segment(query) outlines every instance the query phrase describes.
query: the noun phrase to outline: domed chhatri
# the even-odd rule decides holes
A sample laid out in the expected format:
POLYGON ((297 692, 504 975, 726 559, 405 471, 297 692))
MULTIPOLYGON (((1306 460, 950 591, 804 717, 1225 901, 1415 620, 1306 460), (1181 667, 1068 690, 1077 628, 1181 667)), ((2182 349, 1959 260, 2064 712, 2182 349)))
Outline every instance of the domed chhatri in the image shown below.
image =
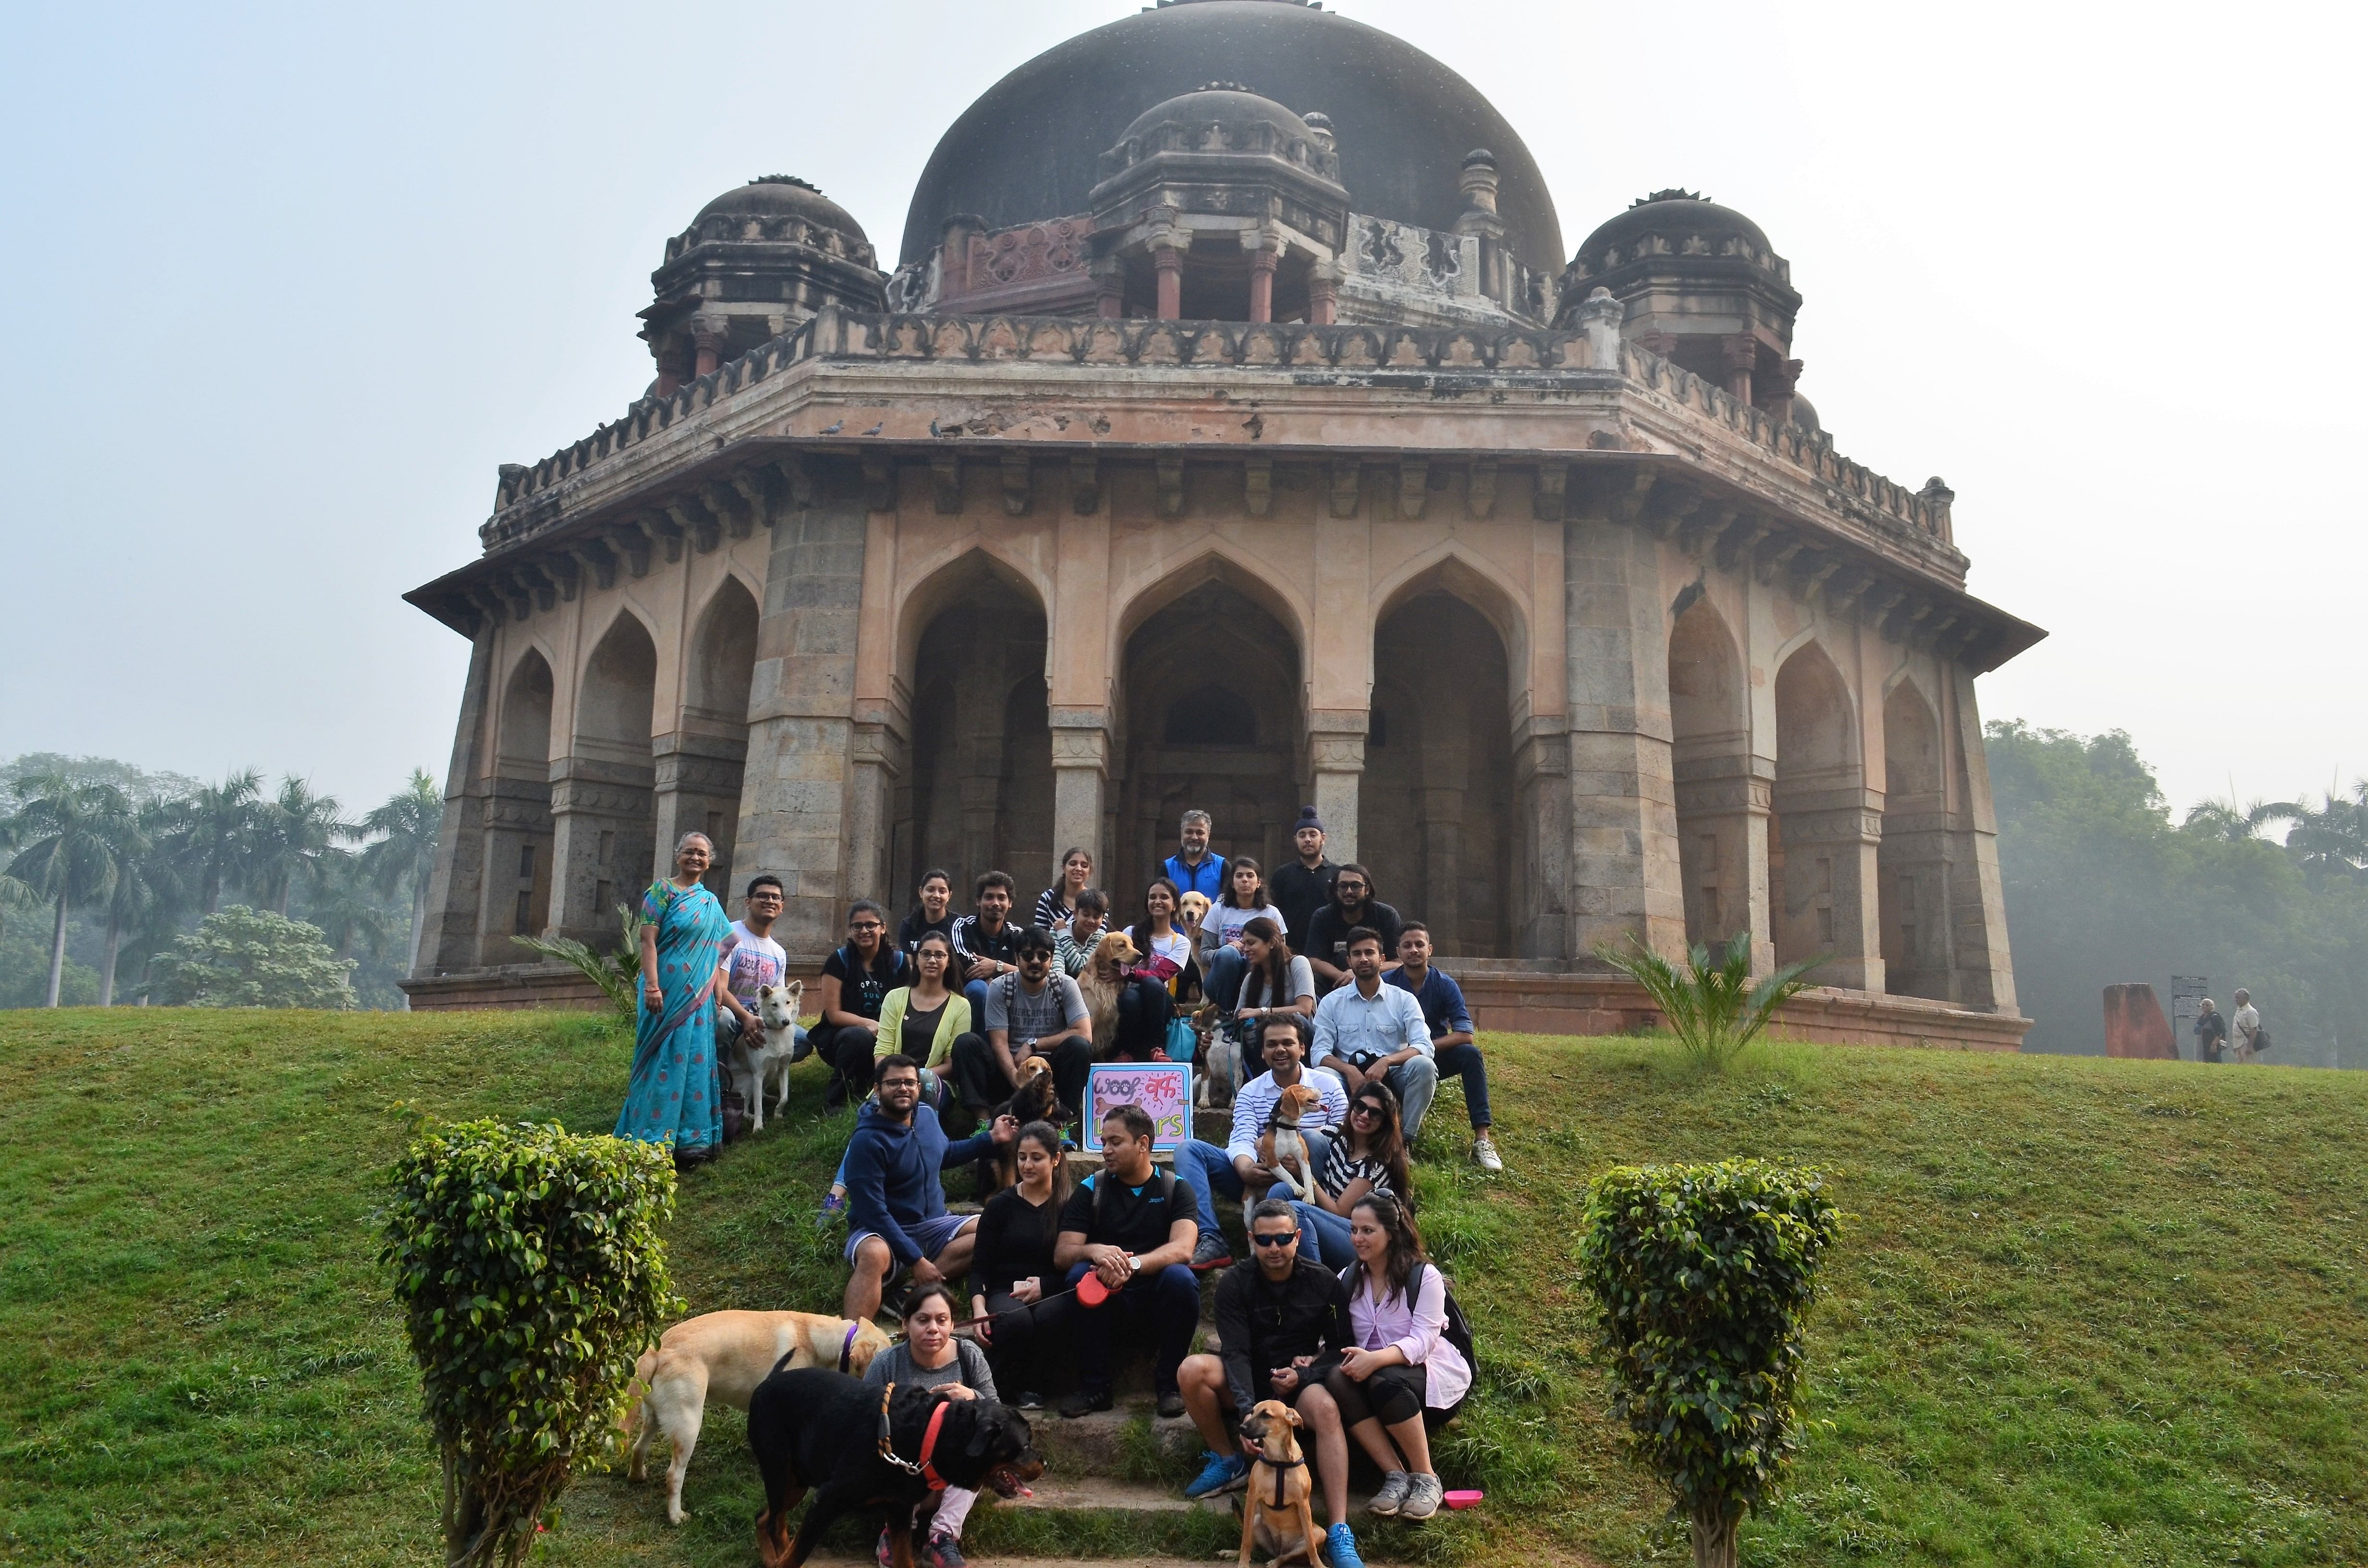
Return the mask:
POLYGON ((1057 46, 1014 70, 970 107, 947 131, 925 168, 907 214, 900 263, 927 264, 948 218, 971 213, 988 230, 1087 211, 1101 157, 1145 109, 1215 81, 1249 83, 1269 101, 1328 116, 1337 137, 1341 182, 1358 212, 1434 231, 1452 231, 1465 207, 1460 179, 1462 156, 1476 145, 1496 150, 1506 246, 1524 267, 1548 275, 1564 263, 1559 225, 1543 177, 1516 131, 1475 87, 1421 50, 1375 28, 1295 0, 1186 0, 1129 16, 1057 46))
POLYGON ((1595 289, 1608 289, 1623 308, 1622 334, 1782 420, 1794 420, 1794 388, 1803 366, 1790 356, 1793 327, 1803 300, 1790 280, 1790 267, 1752 219, 1691 191, 1675 188, 1654 191, 1588 234, 1561 279, 1562 324, 1575 324, 1577 311, 1595 289))
POLYGON ((786 175, 768 175, 723 194, 704 206, 685 231, 667 241, 664 264, 651 276, 656 301, 639 314, 658 370, 653 390, 662 393, 754 347, 833 303, 874 310, 882 302, 876 255, 859 222, 809 182, 786 175))
MULTIPOLYGON (((892 278, 852 217, 804 181, 772 175, 719 195, 668 244, 644 329, 661 370, 654 394, 540 463, 503 468, 481 556, 408 597, 473 642, 412 998, 421 1007, 559 1000, 574 971, 518 969, 517 935, 612 940, 615 906, 694 829, 714 844, 717 891, 778 878, 786 905, 773 936, 811 976, 860 899, 901 903, 933 867, 967 890, 1001 871, 1030 899, 1083 846, 1119 911, 1137 909, 1186 810, 1212 812, 1223 853, 1288 865, 1304 805, 1395 909, 1417 919, 1490 1028, 1567 1034, 1650 1027, 1649 999, 1600 965, 1603 950, 1744 943, 1756 973, 1809 965, 1819 989, 1787 1006, 1783 1025, 1807 1039, 2011 1051, 2021 1039, 1975 682, 2044 634, 1969 594, 1947 485, 1909 490, 1848 459, 1795 392, 1790 267, 1755 222, 1690 190, 1655 190, 1564 256, 1543 180, 1519 137, 1473 87, 1412 46, 1298 0, 1110 0, 1151 7, 1042 53, 982 96, 946 133, 917 188, 892 278)), ((800 122, 798 134, 862 144, 868 126, 800 122)), ((929 112, 920 90, 873 117, 929 112)))

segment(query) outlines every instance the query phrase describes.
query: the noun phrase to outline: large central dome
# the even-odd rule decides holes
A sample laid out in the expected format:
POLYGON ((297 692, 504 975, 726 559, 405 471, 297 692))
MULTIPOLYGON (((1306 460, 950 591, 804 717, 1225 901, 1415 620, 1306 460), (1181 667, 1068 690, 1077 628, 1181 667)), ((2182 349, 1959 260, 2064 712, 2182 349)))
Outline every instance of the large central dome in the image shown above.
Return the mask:
POLYGON ((1441 231, 1452 228, 1467 205, 1459 183, 1464 155, 1477 147, 1493 151, 1499 174, 1498 208, 1512 254, 1531 268, 1555 274, 1564 265, 1557 218, 1536 165, 1517 133, 1475 88, 1440 62, 1392 35, 1293 0, 1164 0, 1161 6, 1081 35, 1022 64, 983 96, 945 133, 923 173, 907 216, 901 260, 916 262, 936 245, 947 217, 975 213, 993 228, 1088 211, 1099 158, 1145 109, 1219 78, 1237 82, 1300 114, 1322 112, 1336 129, 1340 171, 1353 210, 1441 231))

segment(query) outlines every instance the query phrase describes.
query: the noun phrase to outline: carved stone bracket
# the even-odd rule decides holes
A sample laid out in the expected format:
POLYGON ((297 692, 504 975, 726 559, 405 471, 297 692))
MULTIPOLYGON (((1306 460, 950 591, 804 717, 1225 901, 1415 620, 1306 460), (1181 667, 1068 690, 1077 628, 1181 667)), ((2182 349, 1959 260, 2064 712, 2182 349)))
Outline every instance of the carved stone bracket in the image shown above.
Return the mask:
POLYGON ((1742 562, 1749 559, 1759 543, 1773 531, 1770 524, 1753 515, 1739 515, 1718 541, 1715 555, 1716 563, 1723 570, 1733 571, 1742 562))
MULTIPOLYGON (((669 498, 665 504, 665 509, 678 529, 677 538, 686 535, 690 538, 697 551, 702 554, 712 552, 721 543, 721 521, 700 503, 689 497, 669 498)), ((679 559, 679 546, 670 546, 668 559, 672 561, 679 559)))
POLYGON ((1183 508, 1183 458, 1178 455, 1159 455, 1156 460, 1157 503, 1160 515, 1168 517, 1179 516, 1183 508))
POLYGON ((1611 490, 1604 498, 1605 514, 1613 521, 1623 525, 1632 524, 1642 515, 1658 480, 1657 474, 1651 469, 1639 467, 1624 476, 1615 474, 1611 477, 1611 490))
POLYGON ((1483 520, 1492 517, 1495 510, 1497 477, 1497 463, 1495 458, 1480 458, 1473 462, 1469 471, 1466 493, 1466 513, 1470 517, 1483 520))
POLYGON ((647 576, 651 565, 652 537, 638 518, 627 520, 609 536, 610 544, 623 556, 630 575, 637 580, 647 576))
POLYGON ((1783 571, 1792 559, 1806 548, 1806 540, 1794 536, 1770 550, 1759 553, 1756 561, 1755 573, 1758 581, 1764 585, 1772 584, 1780 573, 1783 571))
POLYGON ((1029 511, 1030 502, 1031 462, 1030 453, 1023 448, 1013 448, 1003 452, 1000 464, 1003 502, 1006 512, 1012 516, 1023 516, 1029 511))
POLYGON ((667 563, 678 562, 682 558, 685 536, 683 528, 666 512, 643 513, 636 520, 641 528, 654 539, 663 544, 667 563))
POLYGON ((1072 454, 1069 462, 1072 506, 1076 515, 1090 516, 1099 510, 1102 495, 1097 456, 1089 452, 1072 454))
POLYGON ((1409 520, 1422 518, 1427 502, 1429 464, 1427 459, 1417 457, 1401 458, 1398 467, 1398 513, 1401 517, 1409 520))
POLYGON ((1334 518, 1350 518, 1357 515, 1361 491, 1362 471, 1360 463, 1354 460, 1336 460, 1331 467, 1329 509, 1334 518))
POLYGON ((1679 549, 1691 556, 1699 557, 1708 545, 1719 539, 1735 521, 1738 509, 1731 506, 1706 506, 1697 509, 1678 527, 1676 541, 1679 549))
POLYGON ((557 585, 559 599, 564 603, 575 603, 580 585, 581 572, 580 563, 572 553, 549 557, 544 564, 557 585))
POLYGON ((1260 454, 1247 457, 1245 467, 1245 504, 1247 511, 1253 517, 1263 518, 1269 515, 1271 505, 1273 465, 1271 457, 1260 454))
POLYGON ((724 532, 735 540, 746 538, 753 532, 757 506, 762 500, 761 493, 754 499, 744 494, 735 483, 710 483, 700 489, 700 499, 710 514, 721 521, 724 532))
POLYGON ((896 503, 895 465, 886 457, 868 455, 861 460, 867 509, 873 512, 894 510, 896 503))
POLYGON ((952 453, 938 453, 930 458, 936 512, 941 515, 959 515, 962 508, 962 492, 960 457, 952 453))
POLYGON ((1560 522, 1565 518, 1568 464, 1557 462, 1545 462, 1539 465, 1533 496, 1533 516, 1536 521, 1560 522))

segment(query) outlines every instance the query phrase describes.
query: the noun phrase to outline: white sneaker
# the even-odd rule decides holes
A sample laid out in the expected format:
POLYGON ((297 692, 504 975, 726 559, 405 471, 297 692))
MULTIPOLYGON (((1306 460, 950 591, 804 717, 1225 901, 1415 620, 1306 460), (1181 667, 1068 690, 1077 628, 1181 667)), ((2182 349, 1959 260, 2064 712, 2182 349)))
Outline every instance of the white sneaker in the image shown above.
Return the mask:
POLYGON ((1500 1173, 1506 1168, 1498 1154, 1488 1130, 1484 1129, 1475 1132, 1472 1151, 1472 1159, 1486 1170, 1494 1173, 1500 1173))

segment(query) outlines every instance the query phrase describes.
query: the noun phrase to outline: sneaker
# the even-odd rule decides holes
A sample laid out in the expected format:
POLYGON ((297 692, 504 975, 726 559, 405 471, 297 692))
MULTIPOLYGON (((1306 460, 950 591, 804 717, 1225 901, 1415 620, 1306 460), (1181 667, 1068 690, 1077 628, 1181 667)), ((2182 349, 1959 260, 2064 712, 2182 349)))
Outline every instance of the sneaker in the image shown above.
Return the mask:
POLYGON ((1221 1454, 1212 1450, 1205 1452, 1203 1468, 1198 1477, 1186 1487, 1185 1495, 1189 1498, 1200 1498, 1222 1494, 1242 1484, 1248 1475, 1249 1464, 1246 1457, 1239 1454, 1221 1454))
POLYGON ((1325 1543, 1331 1568, 1365 1568, 1350 1526, 1346 1521, 1330 1526, 1325 1543))
POLYGON ((817 1230, 828 1230, 833 1224, 845 1218, 848 1202, 845 1188, 833 1187, 827 1194, 820 1206, 815 1221, 817 1230))
POLYGON ((1044 1407, 1044 1400, 1041 1393, 1031 1390, 1021 1391, 1015 1402, 1014 1407, 1022 1411, 1038 1411, 1044 1407))
POLYGON ((1158 1394, 1156 1403, 1156 1415, 1163 1419, 1177 1419, 1186 1415, 1186 1406, 1178 1391, 1170 1390, 1158 1394))
POLYGON ((875 1551, 875 1561, 879 1568, 894 1568, 889 1530, 883 1526, 879 1536, 875 1551))
POLYGON ((1093 1391, 1079 1389, 1064 1397, 1057 1407, 1058 1415, 1064 1419, 1075 1419, 1092 1413, 1109 1411, 1114 1407, 1113 1396, 1110 1390, 1093 1391))
POLYGON ((1385 1475, 1382 1484, 1370 1502, 1368 1511, 1376 1517, 1390 1517, 1397 1515, 1407 1495, 1410 1477, 1406 1471, 1392 1471, 1385 1475))
POLYGON ((1472 1159, 1484 1169, 1493 1173, 1501 1173, 1505 1167, 1487 1128, 1475 1131, 1472 1152, 1472 1159))
POLYGON ((1435 1473, 1417 1473, 1410 1476, 1410 1483, 1398 1515, 1401 1519, 1415 1520, 1427 1519, 1438 1511, 1443 1500, 1442 1482, 1435 1473))
POLYGON ((1231 1265, 1233 1259, 1228 1244, 1221 1231, 1208 1231, 1201 1234, 1190 1265, 1194 1271, 1204 1271, 1231 1265))
POLYGON ((924 1551, 919 1554, 918 1561, 926 1568, 967 1568, 966 1560, 961 1550, 959 1542, 952 1537, 940 1535, 932 1538, 924 1551))

